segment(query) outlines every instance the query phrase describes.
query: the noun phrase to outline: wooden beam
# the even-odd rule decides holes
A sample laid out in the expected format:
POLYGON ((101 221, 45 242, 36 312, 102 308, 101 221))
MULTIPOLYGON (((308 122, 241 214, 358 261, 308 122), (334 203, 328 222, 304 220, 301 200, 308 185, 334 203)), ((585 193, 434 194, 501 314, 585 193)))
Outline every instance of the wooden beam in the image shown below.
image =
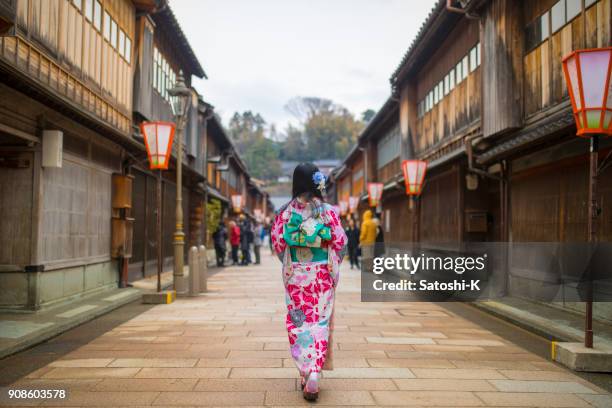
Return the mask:
POLYGON ((5 124, 1 123, 0 124, 0 131, 7 133, 12 135, 26 140, 30 142, 36 143, 40 143, 40 139, 38 137, 14 128, 5 124))

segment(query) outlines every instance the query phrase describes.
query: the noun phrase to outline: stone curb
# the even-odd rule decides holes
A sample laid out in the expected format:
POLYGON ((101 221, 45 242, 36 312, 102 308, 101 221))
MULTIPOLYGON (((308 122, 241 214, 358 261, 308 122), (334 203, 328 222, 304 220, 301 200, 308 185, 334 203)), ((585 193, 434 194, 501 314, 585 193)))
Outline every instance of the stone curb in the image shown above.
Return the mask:
MULTIPOLYGON (((57 336, 75 327, 92 320, 100 316, 110 312, 124 305, 141 299, 142 295, 141 291, 137 289, 121 289, 121 291, 131 291, 131 293, 107 304, 99 304, 96 308, 65 320, 64 322, 56 323, 49 327, 37 331, 33 334, 25 336, 23 340, 15 344, 0 348, 0 359, 4 358, 43 342, 49 339, 57 336)), ((111 295, 107 292, 106 296, 111 295)))

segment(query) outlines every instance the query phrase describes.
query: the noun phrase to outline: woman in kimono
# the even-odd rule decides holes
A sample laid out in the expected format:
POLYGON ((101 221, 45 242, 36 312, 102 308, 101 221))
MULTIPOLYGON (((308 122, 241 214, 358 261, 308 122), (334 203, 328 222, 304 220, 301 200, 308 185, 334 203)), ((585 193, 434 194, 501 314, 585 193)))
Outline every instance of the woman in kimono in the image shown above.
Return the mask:
POLYGON ((336 211, 322 199, 325 187, 325 177, 316 166, 310 163, 302 163, 295 168, 293 176, 292 200, 278 211, 271 229, 271 236, 274 249, 283 263, 283 278, 286 294, 287 315, 286 320, 291 354, 301 375, 304 398, 308 400, 316 400, 318 396, 320 376, 328 355, 335 291, 339 278, 339 266, 343 258, 347 239, 336 211))

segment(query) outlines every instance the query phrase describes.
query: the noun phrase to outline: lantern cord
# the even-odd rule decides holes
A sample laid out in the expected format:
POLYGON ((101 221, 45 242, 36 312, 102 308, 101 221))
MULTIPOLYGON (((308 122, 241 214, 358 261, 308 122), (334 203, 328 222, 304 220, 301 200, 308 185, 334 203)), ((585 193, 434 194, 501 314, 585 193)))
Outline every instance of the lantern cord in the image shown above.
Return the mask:
POLYGON ((610 150, 607 155, 601 163, 598 169, 597 174, 599 175, 603 173, 606 169, 612 165, 612 159, 611 161, 612 155, 612 150, 610 150))

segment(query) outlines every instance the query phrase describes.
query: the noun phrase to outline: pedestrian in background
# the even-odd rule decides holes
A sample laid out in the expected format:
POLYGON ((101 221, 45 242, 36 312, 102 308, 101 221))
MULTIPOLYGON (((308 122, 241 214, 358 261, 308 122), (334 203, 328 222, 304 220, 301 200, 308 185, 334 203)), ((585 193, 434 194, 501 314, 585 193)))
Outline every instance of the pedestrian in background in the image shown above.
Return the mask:
POLYGON ((217 266, 219 267, 224 266, 226 251, 227 231, 225 225, 223 221, 221 221, 218 226, 216 230, 213 234, 213 240, 216 257, 217 266))
POLYGON ((239 263, 238 254, 238 250, 240 245, 241 239, 240 229, 236 223, 233 219, 230 223, 230 240, 232 255, 232 265, 236 265, 239 263))
POLYGON ((282 274, 286 292, 285 296, 287 307, 286 323, 289 339, 290 351, 302 378, 301 382, 304 399, 314 400, 318 398, 321 369, 331 369, 334 297, 339 277, 339 267, 343 258, 347 239, 337 214, 333 207, 323 201, 325 186, 325 177, 313 163, 302 163, 295 168, 293 175, 292 200, 280 209, 274 221, 271 236, 275 250, 283 262, 282 274))
POLYGON ((372 211, 368 209, 363 214, 359 240, 362 257, 361 263, 362 271, 371 271, 374 254, 374 246, 376 239, 377 226, 373 218, 372 211))
POLYGON ((383 256, 385 252, 384 237, 383 226, 382 228, 380 214, 376 214, 374 220, 376 224, 376 234, 374 250, 374 258, 378 257, 383 256))
POLYGON ((348 252, 350 263, 350 268, 353 269, 353 267, 359 268, 358 254, 359 246, 359 229, 357 226, 353 217, 348 217, 348 224, 345 229, 345 233, 347 237, 348 241, 348 252))
POLYGON ((240 216, 241 221, 240 226, 240 246, 242 257, 241 265, 246 266, 252 262, 251 257, 250 251, 250 247, 253 242, 253 232, 251 224, 249 220, 243 215, 240 216))
POLYGON ((255 259, 255 264, 261 264, 260 250, 265 236, 265 230, 261 222, 257 221, 253 232, 254 234, 254 242, 253 240, 255 259))

